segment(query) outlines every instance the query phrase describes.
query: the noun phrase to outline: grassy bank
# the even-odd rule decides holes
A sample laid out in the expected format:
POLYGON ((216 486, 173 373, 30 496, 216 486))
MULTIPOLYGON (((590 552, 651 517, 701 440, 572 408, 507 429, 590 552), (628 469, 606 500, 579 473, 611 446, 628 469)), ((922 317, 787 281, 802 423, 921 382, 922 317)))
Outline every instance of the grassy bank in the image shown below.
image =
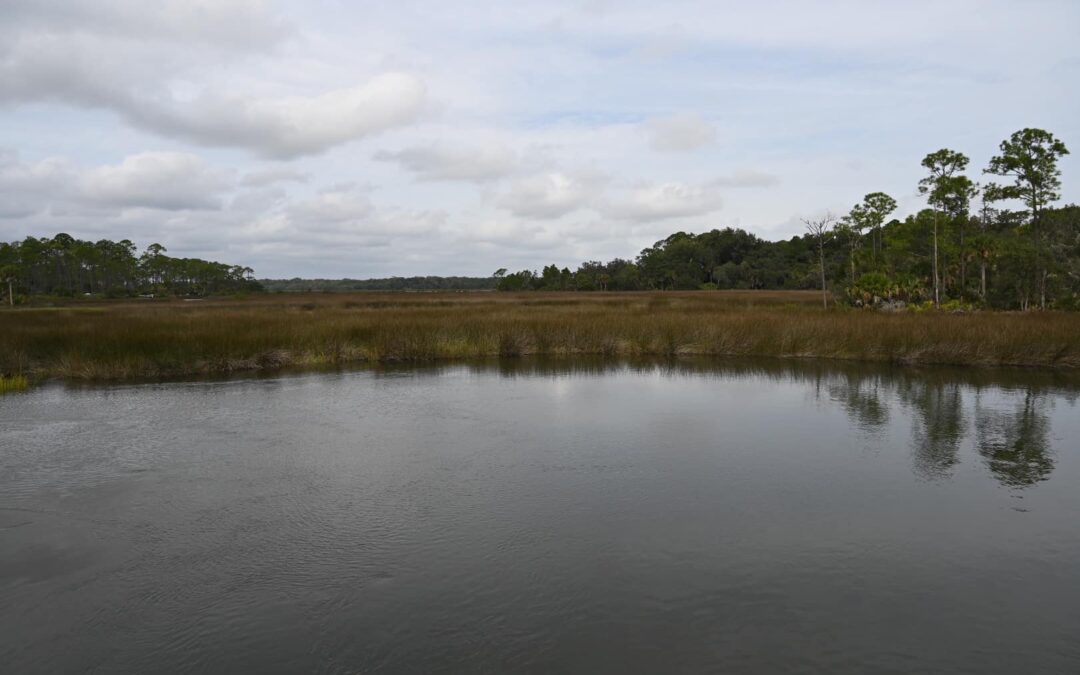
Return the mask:
POLYGON ((1080 368, 1080 314, 1049 313, 895 314, 820 309, 817 294, 796 292, 671 292, 610 294, 501 294, 489 293, 265 295, 238 300, 103 303, 65 308, 9 310, 0 314, 0 373, 24 373, 36 378, 112 379, 181 376, 296 366, 317 366, 369 361, 428 360, 535 354, 560 355, 661 356, 694 355, 807 357, 921 364, 994 365, 1080 368))
POLYGON ((27 390, 29 384, 28 377, 17 375, 8 376, 0 375, 0 395, 10 393, 27 390))

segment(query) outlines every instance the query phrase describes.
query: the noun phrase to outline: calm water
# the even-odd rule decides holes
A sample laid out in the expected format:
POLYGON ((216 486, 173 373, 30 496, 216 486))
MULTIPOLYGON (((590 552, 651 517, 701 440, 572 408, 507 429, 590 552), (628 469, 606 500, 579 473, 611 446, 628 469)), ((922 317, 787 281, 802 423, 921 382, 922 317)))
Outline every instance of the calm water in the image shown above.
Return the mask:
POLYGON ((229 381, 68 389, 58 385, 0 399, 0 671, 14 673, 352 673, 483 673, 868 672, 1079 673, 1080 660, 1080 386, 1047 373, 883 369, 789 364, 577 365, 557 367, 526 363, 369 371, 229 381))

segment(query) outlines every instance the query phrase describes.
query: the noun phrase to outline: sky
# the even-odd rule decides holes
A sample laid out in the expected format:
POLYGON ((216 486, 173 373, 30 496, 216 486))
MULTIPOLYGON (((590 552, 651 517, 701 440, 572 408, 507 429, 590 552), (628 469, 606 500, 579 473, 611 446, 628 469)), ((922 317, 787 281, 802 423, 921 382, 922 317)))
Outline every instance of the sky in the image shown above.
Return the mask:
POLYGON ((141 248, 158 241, 174 256, 195 256, 251 266, 260 278, 468 275, 633 256, 673 232, 738 226, 770 240, 803 233, 801 218, 845 213, 868 192, 883 191, 897 199, 901 217, 926 205, 916 190, 923 156, 944 146, 968 154, 976 181, 1000 142, 1021 127, 1044 127, 1075 150, 1062 162, 1064 203, 1080 201, 1080 2, 974 0, 809 2, 551 1, 482 2, 199 0, 0 0, 0 240, 65 233, 84 239, 130 239, 141 248))

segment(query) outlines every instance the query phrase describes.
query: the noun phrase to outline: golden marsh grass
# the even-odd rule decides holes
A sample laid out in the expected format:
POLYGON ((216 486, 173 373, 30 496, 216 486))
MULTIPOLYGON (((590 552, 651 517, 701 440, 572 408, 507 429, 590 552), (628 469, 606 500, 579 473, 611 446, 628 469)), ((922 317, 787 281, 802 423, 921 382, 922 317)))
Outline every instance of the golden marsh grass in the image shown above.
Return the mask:
POLYGON ((36 378, 114 379, 182 376, 298 366, 341 365, 360 362, 415 361, 530 355, 680 356, 687 355, 802 357, 902 363, 1080 368, 1080 313, 886 313, 820 308, 820 295, 810 292, 733 291, 729 292, 573 293, 272 294, 241 299, 121 302, 45 310, 19 309, 0 312, 0 373, 24 373, 36 378))
POLYGON ((0 375, 0 395, 26 390, 29 385, 29 380, 24 376, 20 375, 6 376, 0 375))

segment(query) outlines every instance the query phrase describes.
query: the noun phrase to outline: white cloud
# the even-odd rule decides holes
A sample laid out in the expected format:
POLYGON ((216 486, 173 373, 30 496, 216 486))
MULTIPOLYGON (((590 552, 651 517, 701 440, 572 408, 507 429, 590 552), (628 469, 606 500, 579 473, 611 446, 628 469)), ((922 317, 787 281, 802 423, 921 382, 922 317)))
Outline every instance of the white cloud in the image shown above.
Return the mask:
POLYGON ((242 148, 266 157, 289 158, 321 153, 333 147, 415 121, 426 106, 426 85, 413 73, 379 69, 367 76, 354 73, 343 86, 307 86, 295 93, 260 79, 236 77, 228 66, 273 68, 273 51, 291 32, 283 21, 274 16, 265 2, 232 0, 224 2, 172 0, 164 4, 111 0, 98 9, 97 3, 68 1, 54 7, 38 7, 49 3, 16 2, 15 6, 0 8, 0 101, 15 104, 50 102, 112 111, 137 128, 203 146, 242 148))
POLYGON ((504 194, 498 198, 497 204, 518 216, 541 219, 550 219, 557 218, 590 205, 599 194, 605 181, 605 177, 595 174, 570 174, 556 171, 536 174, 516 180, 504 194))
POLYGON ((711 186, 698 186, 675 182, 641 185, 631 189, 610 202, 603 211, 610 217, 640 222, 644 222, 703 215, 720 209, 722 204, 720 197, 715 188, 711 186))
POLYGON ((550 251, 564 245, 566 241, 565 233, 561 229, 545 224, 502 216, 498 216, 470 223, 455 233, 458 241, 475 243, 501 251, 508 256, 518 256, 523 251, 550 251))
POLYGON ((66 189, 71 181, 74 170, 70 162, 57 158, 48 158, 32 164, 21 163, 17 152, 0 150, 0 218, 21 218, 44 210, 48 205, 49 196, 66 189))
POLYGON ((267 157, 288 158, 320 153, 332 147, 414 121, 421 114, 426 94, 424 84, 418 77, 405 73, 385 73, 364 84, 312 96, 296 96, 276 98, 250 98, 218 92, 206 92, 191 101, 181 103, 174 100, 162 102, 131 101, 121 109, 135 124, 169 136, 183 138, 200 145, 245 148, 267 157))
POLYGON ((418 211, 398 208, 378 209, 371 201, 369 188, 365 186, 349 185, 339 185, 322 191, 312 199, 302 200, 287 206, 284 210, 288 223, 294 228, 297 235, 305 232, 328 236, 343 237, 347 240, 359 236, 403 236, 410 237, 428 234, 437 229, 445 222, 446 214, 436 210, 418 211))
POLYGON ((351 222, 356 223, 368 218, 374 211, 367 188, 350 185, 343 185, 324 190, 312 199, 301 201, 289 207, 288 212, 293 220, 318 224, 351 222))
POLYGON ((683 152, 695 150, 714 143, 716 139, 716 132, 714 126, 695 113, 679 113, 670 116, 654 118, 645 123, 645 128, 650 137, 650 145, 655 150, 663 152, 683 152))
POLYGON ((241 177, 240 184, 245 187, 263 187, 284 182, 307 183, 310 174, 288 167, 283 166, 251 171, 241 177))
POLYGON ((294 26, 273 12, 271 4, 265 0, 155 0, 151 2, 135 0, 6 0, 3 15, 8 24, 27 30, 42 30, 80 32, 91 31, 115 38, 165 40, 241 49, 265 49, 294 34, 294 26))
POLYGON ((738 170, 728 175, 719 177, 710 182, 710 185, 718 187, 749 188, 754 188, 773 187, 780 183, 779 177, 771 173, 752 170, 738 170))
POLYGON ((221 194, 231 186, 223 172, 210 169, 201 159, 192 154, 171 152, 148 152, 127 157, 118 165, 101 166, 85 173, 78 181, 78 195, 91 203, 119 207, 140 207, 169 210, 196 209, 217 209, 221 207, 221 194))
POLYGON ((376 161, 392 162, 411 172, 420 180, 435 181, 485 181, 505 177, 515 170, 517 159, 515 153, 504 145, 492 143, 470 148, 435 143, 408 147, 399 151, 377 151, 373 157, 376 161))

